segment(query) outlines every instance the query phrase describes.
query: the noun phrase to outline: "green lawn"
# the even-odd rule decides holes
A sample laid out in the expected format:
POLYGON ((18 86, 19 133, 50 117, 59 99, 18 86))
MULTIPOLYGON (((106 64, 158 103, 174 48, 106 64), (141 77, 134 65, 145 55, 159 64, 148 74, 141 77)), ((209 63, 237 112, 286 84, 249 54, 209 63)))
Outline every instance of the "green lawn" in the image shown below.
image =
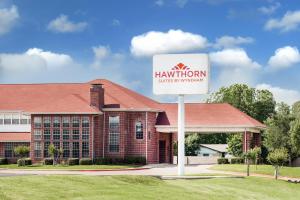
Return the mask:
MULTIPOLYGON (((246 170, 247 166, 246 165, 234 164, 226 164, 224 165, 216 165, 211 168, 211 169, 216 170, 226 171, 241 172, 245 172, 246 174, 246 170)), ((274 174, 274 168, 270 165, 258 165, 256 170, 256 168, 255 165, 251 165, 250 168, 250 174, 253 173, 261 174, 272 175, 274 174)), ((284 167, 280 169, 280 176, 285 176, 289 177, 300 178, 300 167, 284 167)))
POLYGON ((108 169, 117 169, 132 168, 136 168, 141 166, 133 165, 75 165, 71 166, 65 165, 55 165, 57 166, 49 165, 34 165, 19 167, 15 164, 10 164, 8 165, 0 165, 0 170, 1 168, 12 169, 28 169, 35 170, 39 169, 48 170, 85 170, 108 169))
POLYGON ((300 184, 295 184, 282 181, 277 181, 269 179, 254 177, 235 179, 222 178, 218 179, 192 180, 172 180, 164 181, 154 177, 138 176, 57 176, 28 176, 6 177, 0 177, 0 200, 24 200, 28 199, 33 200, 51 200, 62 199, 66 200, 70 199, 87 200, 99 199, 103 200, 110 199, 135 199, 139 200, 144 199, 173 199, 204 200, 211 199, 215 200, 256 199, 270 200, 279 199, 299 199, 300 193, 300 184))

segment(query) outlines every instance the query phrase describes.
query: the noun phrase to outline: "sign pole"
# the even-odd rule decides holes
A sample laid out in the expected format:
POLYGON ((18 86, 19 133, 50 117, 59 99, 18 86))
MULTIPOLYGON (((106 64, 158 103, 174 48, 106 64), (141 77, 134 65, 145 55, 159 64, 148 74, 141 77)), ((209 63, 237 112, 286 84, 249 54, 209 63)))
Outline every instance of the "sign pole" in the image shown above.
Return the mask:
POLYGON ((185 113, 184 100, 184 96, 185 95, 181 94, 179 95, 178 96, 178 176, 183 176, 184 174, 185 156, 185 145, 184 147, 185 141, 185 113))

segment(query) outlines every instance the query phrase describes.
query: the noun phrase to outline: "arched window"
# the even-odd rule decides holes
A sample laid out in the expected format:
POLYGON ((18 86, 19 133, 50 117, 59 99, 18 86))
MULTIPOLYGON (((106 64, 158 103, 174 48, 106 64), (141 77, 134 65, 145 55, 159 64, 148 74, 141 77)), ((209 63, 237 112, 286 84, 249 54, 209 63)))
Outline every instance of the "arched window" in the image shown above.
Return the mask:
POLYGON ((143 139, 143 125, 141 121, 137 121, 135 125, 136 139, 143 139))

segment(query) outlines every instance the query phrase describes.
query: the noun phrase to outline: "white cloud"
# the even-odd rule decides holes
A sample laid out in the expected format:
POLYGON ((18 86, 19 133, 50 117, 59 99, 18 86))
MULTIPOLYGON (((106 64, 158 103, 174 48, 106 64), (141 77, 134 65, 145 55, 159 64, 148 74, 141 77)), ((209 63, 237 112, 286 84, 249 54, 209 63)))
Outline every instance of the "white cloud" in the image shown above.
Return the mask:
POLYGON ((272 92, 276 101, 279 102, 284 102, 290 105, 291 105, 297 101, 299 101, 300 99, 300 92, 296 90, 286 89, 281 88, 279 87, 275 87, 268 84, 263 83, 258 85, 257 84, 256 88, 262 90, 262 89, 266 89, 272 92))
POLYGON ((65 33, 72 32, 80 32, 84 30, 87 26, 88 25, 87 22, 80 22, 76 23, 69 20, 67 15, 61 15, 60 16, 53 20, 48 24, 48 30, 55 32, 65 33))
POLYGON ((254 61, 250 58, 245 50, 240 48, 234 48, 232 49, 225 49, 220 51, 214 52, 213 52, 209 54, 211 62, 216 65, 221 67, 238 68, 258 69, 261 68, 261 65, 254 61))
POLYGON ((226 35, 216 39, 215 44, 212 45, 216 48, 231 48, 239 46, 237 45, 253 43, 254 41, 254 39, 250 37, 246 37, 236 36, 238 37, 228 36, 226 35))
POLYGON ((70 56, 65 54, 61 54, 55 53, 48 51, 43 51, 42 49, 34 48, 30 48, 26 52, 18 54, 8 54, 6 53, 0 54, 0 71, 4 74, 16 74, 31 73, 35 72, 61 69, 65 67, 75 66, 75 64, 70 56))
POLYGON ((155 6, 156 5, 160 7, 164 5, 165 4, 164 0, 156 0, 155 2, 155 6))
POLYGON ((0 35, 3 35, 9 32, 13 27, 16 23, 19 18, 19 15, 17 7, 13 5, 10 9, 6 8, 0 9, 0 35))
POLYGON ((151 31, 138 36, 134 36, 131 41, 131 45, 130 50, 133 55, 139 57, 147 56, 151 56, 155 54, 166 53, 174 53, 191 51, 207 47, 208 43, 206 38, 200 35, 188 32, 184 32, 181 30, 174 30, 172 29, 167 32, 163 32, 151 31))
POLYGON ((109 46, 106 46, 101 45, 93 47, 92 48, 94 55, 94 62, 91 64, 92 68, 97 69, 99 69, 104 66, 116 65, 118 62, 118 64, 123 60, 124 56, 123 54, 119 53, 112 53, 109 46))
POLYGON ((188 0, 176 0, 176 5, 180 8, 184 8, 185 6, 188 2, 188 0))
POLYGON ((300 23, 300 10, 296 11, 289 11, 280 19, 269 19, 265 25, 265 29, 267 30, 278 29, 282 32, 286 32, 291 31, 297 29, 300 23))
POLYGON ((120 26, 121 24, 121 22, 117 19, 113 19, 112 21, 112 25, 115 26, 120 26))
POLYGON ((286 47, 279 48, 276 50, 273 56, 271 56, 268 62, 268 66, 272 69, 281 69, 288 68, 298 63, 300 63, 300 54, 298 49, 296 48, 298 47, 284 46, 286 47))
POLYGON ((262 13, 262 14, 269 15, 273 14, 281 5, 279 2, 275 2, 274 4, 267 6, 263 6, 259 8, 258 7, 258 11, 262 13))
POLYGON ((210 59, 212 67, 220 67, 220 72, 219 70, 218 76, 214 84, 214 88, 218 88, 221 86, 228 86, 232 84, 239 83, 244 83, 250 85, 254 85, 258 79, 257 72, 261 69, 261 65, 254 61, 250 58, 245 50, 240 48, 234 48, 232 49, 224 49, 220 51, 213 52, 209 54, 210 59))

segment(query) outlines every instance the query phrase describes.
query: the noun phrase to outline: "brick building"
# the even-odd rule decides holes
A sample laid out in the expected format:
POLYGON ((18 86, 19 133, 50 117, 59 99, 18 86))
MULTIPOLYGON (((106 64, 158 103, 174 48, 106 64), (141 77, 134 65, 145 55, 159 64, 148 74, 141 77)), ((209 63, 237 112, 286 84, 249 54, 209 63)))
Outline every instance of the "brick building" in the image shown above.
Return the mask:
MULTIPOLYGON (((107 80, 98 79, 85 83, 15 84, 0 84, 0 157, 5 157, 12 161, 16 159, 13 150, 17 145, 29 145, 31 150, 30 156, 34 162, 40 161, 49 156, 47 147, 51 144, 63 149, 63 158, 87 158, 110 157, 144 156, 148 163, 172 162, 172 144, 177 138, 177 104, 171 103, 160 103, 107 80)), ((208 104, 195 103, 186 105, 186 132, 213 133, 244 133, 244 151, 255 145, 260 145, 260 132, 264 125, 228 104, 208 104)))

